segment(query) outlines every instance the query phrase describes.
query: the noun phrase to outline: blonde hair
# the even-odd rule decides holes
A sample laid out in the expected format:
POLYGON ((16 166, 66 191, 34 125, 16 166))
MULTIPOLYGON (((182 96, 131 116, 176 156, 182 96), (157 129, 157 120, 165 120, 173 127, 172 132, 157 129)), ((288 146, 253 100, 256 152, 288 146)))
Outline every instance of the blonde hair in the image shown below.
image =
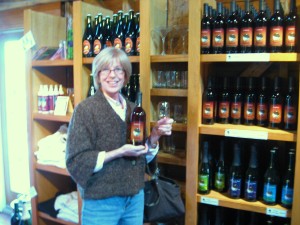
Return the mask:
POLYGON ((111 63, 113 59, 115 59, 119 60, 120 64, 124 70, 125 74, 125 79, 124 86, 128 83, 129 79, 130 76, 132 72, 132 68, 131 63, 128 57, 124 51, 116 48, 114 47, 108 47, 104 49, 94 58, 92 65, 92 71, 94 82, 95 88, 98 90, 101 85, 99 82, 98 76, 102 69, 107 68, 111 63))

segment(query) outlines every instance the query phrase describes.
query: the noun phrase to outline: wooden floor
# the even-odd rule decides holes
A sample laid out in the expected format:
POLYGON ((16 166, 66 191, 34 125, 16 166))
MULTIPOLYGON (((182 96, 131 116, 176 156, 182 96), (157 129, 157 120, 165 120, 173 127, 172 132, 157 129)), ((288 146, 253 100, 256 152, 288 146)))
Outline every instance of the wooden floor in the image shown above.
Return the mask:
POLYGON ((0 213, 0 225, 10 225, 10 215, 2 213, 0 213))

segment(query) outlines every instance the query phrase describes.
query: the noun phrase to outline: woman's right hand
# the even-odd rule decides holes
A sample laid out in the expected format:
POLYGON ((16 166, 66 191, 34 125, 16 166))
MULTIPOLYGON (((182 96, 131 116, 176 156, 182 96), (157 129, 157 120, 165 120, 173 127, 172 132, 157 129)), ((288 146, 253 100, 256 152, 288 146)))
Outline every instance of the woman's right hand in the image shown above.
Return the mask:
POLYGON ((137 145, 137 146, 129 144, 124 144, 119 150, 122 156, 133 157, 137 157, 147 153, 148 151, 148 147, 143 145, 137 145))

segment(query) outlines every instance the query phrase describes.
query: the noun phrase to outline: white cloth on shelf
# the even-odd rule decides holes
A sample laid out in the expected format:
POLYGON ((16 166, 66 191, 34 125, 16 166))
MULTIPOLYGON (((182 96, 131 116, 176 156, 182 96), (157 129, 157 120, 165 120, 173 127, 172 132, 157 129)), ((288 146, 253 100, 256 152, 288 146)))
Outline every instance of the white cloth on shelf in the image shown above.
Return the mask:
POLYGON ((62 194, 56 197, 54 205, 55 210, 58 210, 57 218, 67 221, 77 223, 79 222, 78 211, 78 195, 77 191, 74 191, 66 194, 62 194))

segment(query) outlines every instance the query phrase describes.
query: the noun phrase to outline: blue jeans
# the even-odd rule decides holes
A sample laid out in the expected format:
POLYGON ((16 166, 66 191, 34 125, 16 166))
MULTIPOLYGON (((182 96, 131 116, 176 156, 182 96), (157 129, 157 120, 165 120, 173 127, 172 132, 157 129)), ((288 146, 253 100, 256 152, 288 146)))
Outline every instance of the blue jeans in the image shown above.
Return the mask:
POLYGON ((82 212, 82 225, 143 225, 144 194, 144 190, 142 189, 136 195, 124 197, 117 196, 104 199, 97 200, 89 199, 83 199, 82 212))

